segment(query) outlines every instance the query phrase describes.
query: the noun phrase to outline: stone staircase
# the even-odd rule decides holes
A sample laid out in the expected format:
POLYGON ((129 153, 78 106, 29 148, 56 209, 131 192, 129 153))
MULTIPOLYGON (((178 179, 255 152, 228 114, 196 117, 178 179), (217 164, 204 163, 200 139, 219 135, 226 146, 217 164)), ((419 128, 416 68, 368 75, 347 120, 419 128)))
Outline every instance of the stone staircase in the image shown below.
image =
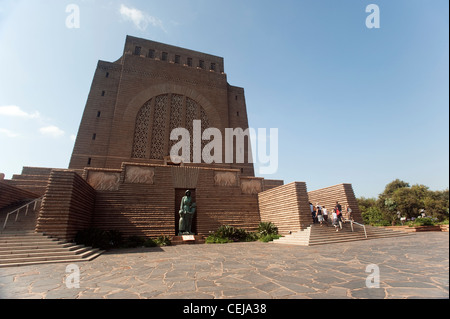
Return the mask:
POLYGON ((276 244, 285 244, 307 246, 319 245, 355 241, 367 240, 381 238, 405 236, 409 236, 411 234, 406 232, 395 230, 386 229, 382 227, 375 227, 366 225, 367 239, 363 228, 355 224, 352 231, 350 223, 348 222, 343 224, 343 228, 338 231, 335 230, 334 226, 324 224, 323 226, 316 224, 311 225, 307 229, 285 236, 273 241, 276 244))
POLYGON ((36 224, 37 212, 32 211, 30 207, 28 214, 25 217, 25 210, 21 210, 18 220, 15 222, 15 214, 11 215, 4 229, 3 228, 4 223, 7 213, 19 207, 10 206, 6 209, 0 210, 0 267, 7 267, 60 262, 63 263, 70 263, 88 261, 92 260, 100 255, 103 251, 80 245, 59 240, 34 231, 36 224))

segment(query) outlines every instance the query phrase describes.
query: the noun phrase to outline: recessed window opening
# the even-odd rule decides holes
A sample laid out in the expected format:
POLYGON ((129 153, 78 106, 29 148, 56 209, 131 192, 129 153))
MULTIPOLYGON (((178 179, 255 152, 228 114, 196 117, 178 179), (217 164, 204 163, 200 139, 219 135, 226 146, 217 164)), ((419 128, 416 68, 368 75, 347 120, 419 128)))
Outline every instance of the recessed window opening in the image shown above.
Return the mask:
POLYGON ((140 46, 136 46, 135 49, 134 54, 136 55, 140 55, 141 53, 141 47, 140 46))

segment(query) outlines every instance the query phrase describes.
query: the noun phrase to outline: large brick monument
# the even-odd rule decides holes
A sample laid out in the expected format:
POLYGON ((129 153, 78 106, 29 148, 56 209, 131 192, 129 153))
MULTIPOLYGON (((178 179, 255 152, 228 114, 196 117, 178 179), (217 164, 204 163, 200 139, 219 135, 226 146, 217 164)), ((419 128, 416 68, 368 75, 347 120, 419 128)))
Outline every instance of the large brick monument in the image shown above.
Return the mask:
POLYGON ((255 176, 254 166, 248 159, 251 151, 249 138, 245 137, 244 145, 231 141, 234 159, 239 152, 244 154, 245 161, 225 161, 226 143, 222 145, 222 160, 211 163, 202 157, 196 161, 195 150, 202 150, 209 141, 201 139, 200 143, 190 140, 191 156, 175 162, 169 152, 178 141, 171 139, 171 132, 177 128, 185 128, 191 136, 195 135, 195 123, 200 123, 201 133, 208 128, 218 129, 224 137, 227 128, 245 130, 249 128, 244 89, 228 84, 223 58, 135 37, 127 36, 122 56, 115 62, 98 61, 68 169, 59 169, 24 167, 22 173, 9 180, 0 181, 0 187, 20 197, 19 189, 27 195, 44 196, 37 220, 36 230, 62 239, 73 239, 77 231, 90 227, 121 231, 127 236, 133 235, 154 237, 161 235, 175 236, 178 232, 178 213, 180 202, 186 191, 190 190, 197 207, 191 230, 199 235, 206 235, 223 224, 254 230, 261 221, 271 221, 278 225, 282 234, 307 228, 311 221, 309 201, 348 204, 352 205, 355 218, 360 221, 360 214, 350 183, 308 193, 305 182, 295 182, 285 185, 283 181, 266 179, 255 176))

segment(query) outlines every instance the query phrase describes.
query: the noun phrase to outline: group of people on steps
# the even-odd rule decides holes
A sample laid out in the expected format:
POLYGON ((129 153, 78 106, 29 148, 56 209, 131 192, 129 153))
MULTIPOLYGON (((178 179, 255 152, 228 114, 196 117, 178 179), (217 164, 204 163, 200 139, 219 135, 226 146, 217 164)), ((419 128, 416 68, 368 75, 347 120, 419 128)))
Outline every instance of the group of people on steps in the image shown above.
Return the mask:
MULTIPOLYGON (((337 200, 336 205, 331 211, 331 219, 328 218, 329 213, 326 207, 318 204, 317 202, 315 206, 310 202, 309 203, 310 207, 312 216, 313 224, 319 223, 322 227, 324 223, 327 227, 330 221, 335 228, 337 232, 342 228, 342 224, 346 221, 344 221, 342 213, 342 207, 337 200)), ((345 212, 346 210, 348 220, 353 221, 353 216, 351 207, 349 205, 345 205, 345 212)))

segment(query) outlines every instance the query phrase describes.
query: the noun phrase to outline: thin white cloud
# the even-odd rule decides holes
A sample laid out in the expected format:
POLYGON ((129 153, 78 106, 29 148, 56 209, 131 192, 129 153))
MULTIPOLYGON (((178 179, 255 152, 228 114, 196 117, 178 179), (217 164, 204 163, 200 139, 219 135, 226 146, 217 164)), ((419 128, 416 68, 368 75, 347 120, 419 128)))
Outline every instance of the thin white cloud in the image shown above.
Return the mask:
POLYGON ((149 24, 153 26, 162 29, 165 33, 166 31, 161 20, 142 11, 135 8, 125 6, 124 4, 121 4, 119 12, 124 19, 128 21, 132 21, 136 28, 142 31, 146 30, 149 24))
POLYGON ((14 138, 20 136, 19 134, 10 130, 4 128, 0 128, 0 133, 6 135, 7 137, 14 138))
POLYGON ((76 139, 76 135, 75 134, 71 134, 70 137, 69 137, 72 142, 75 142, 76 139))
POLYGON ((57 138, 62 136, 66 133, 64 131, 59 128, 55 126, 52 125, 50 126, 43 127, 39 129, 39 132, 44 135, 57 138))
POLYGON ((29 113, 22 110, 19 106, 13 105, 9 105, 5 106, 0 106, 0 115, 13 117, 32 118, 39 118, 40 116, 39 112, 29 113))

